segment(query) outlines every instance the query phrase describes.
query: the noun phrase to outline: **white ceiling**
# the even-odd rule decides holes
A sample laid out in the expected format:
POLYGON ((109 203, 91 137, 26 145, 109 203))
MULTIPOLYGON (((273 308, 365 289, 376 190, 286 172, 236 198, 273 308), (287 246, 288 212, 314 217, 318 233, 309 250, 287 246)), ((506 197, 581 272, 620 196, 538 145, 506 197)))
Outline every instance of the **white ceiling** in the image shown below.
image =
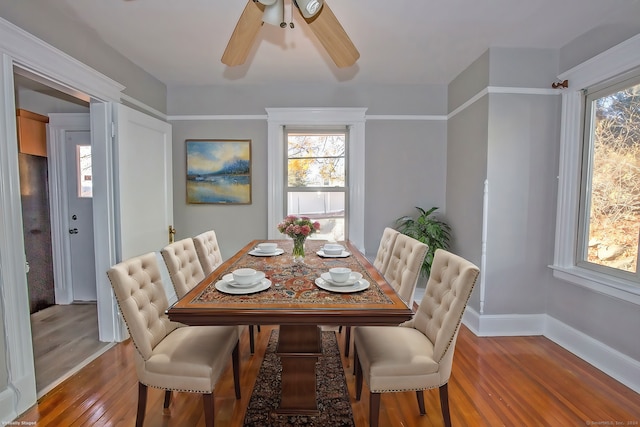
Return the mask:
MULTIPOLYGON (((559 48, 591 29, 640 21, 640 0, 635 0, 422 0, 326 0, 360 52, 361 57, 354 66, 344 69, 336 67, 296 11, 294 15, 295 29, 264 25, 246 63, 239 67, 227 67, 219 61, 247 0, 46 0, 90 27, 107 43, 145 70, 168 85, 181 84, 263 84, 289 82, 333 83, 338 82, 370 83, 447 84, 490 47, 514 47, 559 48)), ((285 14, 289 22, 291 4, 287 0, 285 14)))

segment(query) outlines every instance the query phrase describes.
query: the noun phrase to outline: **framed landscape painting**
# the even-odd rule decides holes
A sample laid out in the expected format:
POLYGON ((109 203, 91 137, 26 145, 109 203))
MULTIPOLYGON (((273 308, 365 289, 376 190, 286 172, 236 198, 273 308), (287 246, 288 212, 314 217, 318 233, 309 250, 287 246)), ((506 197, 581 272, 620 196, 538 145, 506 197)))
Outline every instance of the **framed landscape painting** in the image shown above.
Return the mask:
POLYGON ((251 204, 251 140, 204 140, 186 140, 186 161, 187 203, 200 204, 251 204))

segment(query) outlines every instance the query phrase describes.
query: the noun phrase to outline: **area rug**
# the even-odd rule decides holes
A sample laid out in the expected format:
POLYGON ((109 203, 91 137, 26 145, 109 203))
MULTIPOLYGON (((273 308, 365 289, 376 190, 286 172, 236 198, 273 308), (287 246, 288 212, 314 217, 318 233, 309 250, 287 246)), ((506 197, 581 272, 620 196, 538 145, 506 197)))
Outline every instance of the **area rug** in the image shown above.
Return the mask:
POLYGON ((280 400, 281 380, 281 368, 279 357, 275 354, 278 338, 278 331, 274 330, 271 334, 268 346, 249 403, 244 422, 244 427, 354 427, 353 414, 335 331, 322 331, 322 353, 317 366, 317 391, 318 407, 320 414, 316 416, 296 415, 277 415, 272 413, 273 409, 277 408, 280 400))

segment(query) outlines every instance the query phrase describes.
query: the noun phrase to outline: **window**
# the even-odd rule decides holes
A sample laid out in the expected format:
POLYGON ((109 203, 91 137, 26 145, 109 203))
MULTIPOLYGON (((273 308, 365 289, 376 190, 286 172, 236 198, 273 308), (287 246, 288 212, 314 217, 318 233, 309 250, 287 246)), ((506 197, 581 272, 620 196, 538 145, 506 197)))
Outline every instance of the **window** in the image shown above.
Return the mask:
POLYGON ((562 91, 562 120, 554 261, 552 267, 555 277, 612 297, 640 305, 640 274, 638 270, 638 252, 640 205, 639 163, 638 154, 638 101, 640 78, 640 36, 635 36, 558 76, 562 80, 569 80, 569 88, 562 91))
POLYGON ((78 145, 76 154, 77 162, 77 172, 78 194, 79 198, 92 198, 92 168, 91 145, 78 145))
MULTIPOLYGON (((344 180, 347 190, 344 194, 345 199, 345 236, 364 254, 364 210, 365 176, 364 171, 365 149, 365 116, 366 108, 267 108, 268 120, 268 192, 267 196, 268 202, 267 235, 269 239, 283 238, 276 228, 278 224, 286 214, 288 194, 288 177, 286 161, 288 157, 285 130, 313 129, 317 130, 340 129, 345 132, 345 169, 348 175, 344 180)), ((319 191, 327 193, 337 189, 322 185, 319 191)))
POLYGON ((342 241, 348 236, 346 228, 347 190, 347 136, 345 130, 300 130, 286 129, 287 158, 286 162, 285 211, 288 215, 306 216, 321 224, 320 231, 312 236, 316 239, 342 241))
POLYGON ((640 75, 629 78, 624 78, 587 90, 585 97, 585 123, 583 135, 583 157, 579 244, 578 265, 605 271, 632 279, 636 277, 640 226, 640 75))

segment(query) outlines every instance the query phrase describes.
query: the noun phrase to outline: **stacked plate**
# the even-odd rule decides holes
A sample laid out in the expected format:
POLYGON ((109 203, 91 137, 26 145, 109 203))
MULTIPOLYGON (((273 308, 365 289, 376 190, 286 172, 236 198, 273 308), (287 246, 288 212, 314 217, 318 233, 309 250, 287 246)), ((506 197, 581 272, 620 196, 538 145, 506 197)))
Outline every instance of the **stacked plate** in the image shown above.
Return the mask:
POLYGON ((355 272, 351 272, 347 280, 341 282, 337 282, 331 278, 331 275, 327 272, 321 274, 321 276, 314 281, 319 288, 332 292, 347 293, 358 292, 366 289, 371 285, 368 281, 364 279, 361 273, 355 272))
POLYGON ((252 250, 248 252, 250 255, 257 256, 275 256, 280 255, 284 253, 283 249, 278 247, 277 243, 265 242, 259 244, 252 250))
POLYGON ((234 279, 234 275, 232 273, 224 275, 215 285, 216 289, 222 292, 230 294, 248 294, 262 291, 268 289, 271 285, 271 281, 265 277, 265 272, 254 271, 256 272, 252 275, 248 276, 245 283, 240 283, 234 279))
POLYGON ((317 253, 319 256, 323 257, 334 258, 338 258, 347 257, 351 255, 348 251, 345 250, 344 246, 337 244, 332 244, 328 243, 323 246, 317 253))

